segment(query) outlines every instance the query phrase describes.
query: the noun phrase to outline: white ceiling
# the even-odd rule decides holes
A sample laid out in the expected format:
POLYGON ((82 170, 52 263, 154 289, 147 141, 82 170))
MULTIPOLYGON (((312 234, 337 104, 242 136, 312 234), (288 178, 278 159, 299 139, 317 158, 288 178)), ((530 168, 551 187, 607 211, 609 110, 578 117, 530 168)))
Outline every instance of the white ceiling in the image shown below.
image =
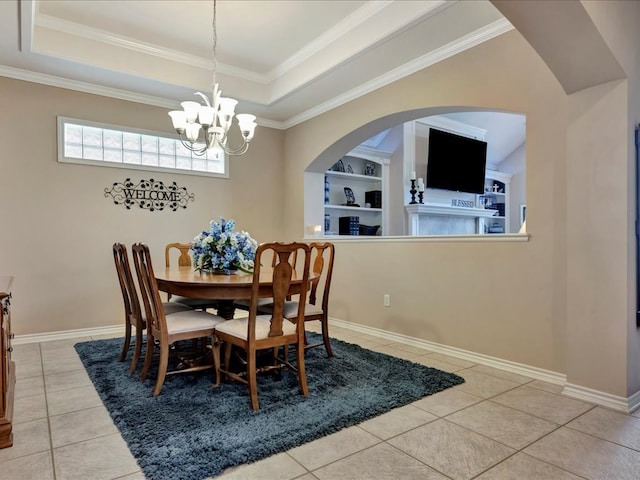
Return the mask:
MULTIPOLYGON (((489 1, 405 0, 217 0, 217 78, 224 95, 240 100, 237 111, 257 114, 259 124, 276 128, 287 128, 510 30, 512 26, 489 1)), ((181 100, 192 99, 195 91, 211 92, 212 78, 212 1, 124 0, 1 0, 0 5, 0 75, 177 109, 181 100)))

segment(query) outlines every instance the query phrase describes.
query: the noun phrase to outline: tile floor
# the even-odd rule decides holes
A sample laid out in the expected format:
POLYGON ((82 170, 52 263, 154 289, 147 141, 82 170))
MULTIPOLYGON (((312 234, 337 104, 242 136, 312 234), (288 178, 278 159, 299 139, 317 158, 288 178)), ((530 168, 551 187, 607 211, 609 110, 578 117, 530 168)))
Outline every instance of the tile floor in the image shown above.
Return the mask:
MULTIPOLYGON (((441 354, 334 327, 331 335, 369 348, 464 376, 466 383, 420 400, 358 425, 253 464, 240 466, 224 473, 219 479, 318 480, 332 479, 515 480, 562 480, 581 479, 636 480, 640 478, 640 416, 626 415, 560 395, 560 387, 441 354)), ((0 450, 0 480, 56 480, 145 479, 98 397, 73 348, 73 344, 88 338, 14 346, 13 357, 17 365, 16 405, 14 415, 14 447, 0 450)))

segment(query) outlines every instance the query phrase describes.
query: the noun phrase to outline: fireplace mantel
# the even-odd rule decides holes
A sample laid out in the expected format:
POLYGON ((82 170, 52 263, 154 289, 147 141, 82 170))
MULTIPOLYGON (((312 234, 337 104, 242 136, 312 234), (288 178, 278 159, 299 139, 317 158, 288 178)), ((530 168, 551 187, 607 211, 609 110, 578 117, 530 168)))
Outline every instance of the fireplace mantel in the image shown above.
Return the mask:
POLYGON ((484 232, 480 227, 481 220, 488 219, 498 214, 498 211, 489 209, 451 206, 446 204, 432 203, 426 203, 422 204, 415 204, 405 205, 405 209, 408 219, 408 235, 414 235, 429 234, 429 232, 425 232, 425 225, 431 220, 437 220, 441 225, 448 224, 448 231, 439 233, 450 234, 468 233, 470 234, 484 232))

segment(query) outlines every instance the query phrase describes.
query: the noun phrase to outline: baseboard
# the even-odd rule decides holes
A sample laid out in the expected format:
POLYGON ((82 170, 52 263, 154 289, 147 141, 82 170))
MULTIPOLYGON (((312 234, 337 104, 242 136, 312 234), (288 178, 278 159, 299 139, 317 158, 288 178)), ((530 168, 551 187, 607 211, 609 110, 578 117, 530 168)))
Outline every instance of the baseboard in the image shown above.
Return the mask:
POLYGON ((582 386, 571 384, 566 384, 563 390, 564 395, 577 399, 600 405, 608 408, 626 413, 630 413, 638 408, 640 399, 640 391, 630 397, 622 397, 591 389, 582 386))
POLYGON ((452 356, 458 358, 526 376, 553 384, 562 385, 566 384, 566 379, 565 375, 558 373, 485 355, 416 338, 375 328, 331 318, 329 323, 340 327, 395 341, 401 343, 452 356))
MULTIPOLYGON (((626 413, 631 413, 640 407, 640 391, 627 398, 617 396, 576 385, 568 384, 564 374, 501 359, 392 332, 334 318, 329 319, 330 324, 339 327, 408 345, 417 347, 506 371, 526 376, 550 383, 564 386, 563 393, 570 397, 582 400, 626 413)), ((112 325, 114 326, 98 327, 34 334, 16 335, 12 342, 15 345, 44 342, 57 340, 108 335, 123 335, 123 325, 112 325)))
POLYGON ((111 326, 69 330, 34 334, 16 335, 12 341, 13 346, 14 345, 45 342, 50 341, 94 336, 105 335, 124 336, 124 326, 121 324, 111 326))

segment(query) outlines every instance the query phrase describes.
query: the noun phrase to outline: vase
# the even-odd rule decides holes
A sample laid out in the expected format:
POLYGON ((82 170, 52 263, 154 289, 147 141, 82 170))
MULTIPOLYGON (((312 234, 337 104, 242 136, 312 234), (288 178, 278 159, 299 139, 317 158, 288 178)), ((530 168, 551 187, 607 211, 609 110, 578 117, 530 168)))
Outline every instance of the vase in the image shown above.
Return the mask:
POLYGON ((330 194, 330 189, 329 180, 327 176, 325 176, 324 193, 324 202, 325 204, 329 204, 330 194))

